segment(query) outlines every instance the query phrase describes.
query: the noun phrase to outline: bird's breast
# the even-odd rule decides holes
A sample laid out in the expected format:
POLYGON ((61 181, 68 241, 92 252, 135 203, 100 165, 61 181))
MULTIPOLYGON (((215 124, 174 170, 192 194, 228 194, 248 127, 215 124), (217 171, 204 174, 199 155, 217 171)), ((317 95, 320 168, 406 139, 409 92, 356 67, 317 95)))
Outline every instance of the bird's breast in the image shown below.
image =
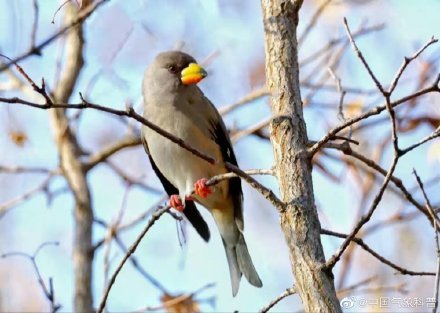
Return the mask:
MULTIPOLYGON (((181 139, 194 148, 216 159, 218 163, 214 165, 209 163, 164 137, 150 129, 144 131, 145 138, 148 144, 150 154, 161 173, 178 189, 181 196, 189 194, 194 188, 194 183, 201 178, 209 178, 227 172, 224 167, 220 147, 210 137, 209 131, 200 129, 199 125, 195 125, 189 118, 178 112, 173 112, 173 116, 161 114, 155 114, 155 119, 151 121, 163 129, 181 139)), ((206 199, 198 199, 203 205, 209 208, 217 206, 217 202, 223 202, 227 196, 228 188, 228 183, 221 183, 214 187, 214 193, 206 199)))

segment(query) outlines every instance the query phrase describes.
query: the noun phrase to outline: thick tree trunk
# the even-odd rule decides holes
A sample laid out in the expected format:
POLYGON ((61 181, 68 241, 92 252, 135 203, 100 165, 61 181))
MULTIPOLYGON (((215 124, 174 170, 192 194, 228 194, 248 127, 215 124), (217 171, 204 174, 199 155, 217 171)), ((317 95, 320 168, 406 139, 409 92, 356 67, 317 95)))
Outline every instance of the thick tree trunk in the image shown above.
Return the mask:
POLYGON ((266 67, 267 85, 270 92, 272 110, 274 118, 271 124, 271 140, 273 145, 276 167, 276 173, 280 188, 281 199, 285 204, 280 216, 280 222, 289 250, 292 269, 296 284, 296 288, 302 300, 306 312, 342 312, 335 291, 332 273, 323 271, 320 266, 325 262, 322 245, 320 239, 320 225, 314 203, 314 199, 311 172, 311 161, 306 151, 308 141, 301 100, 299 84, 299 75, 297 51, 297 35, 298 13, 303 0, 262 0, 262 4, 265 32, 266 67))
MULTIPOLYGON (((74 312, 93 312, 93 298, 91 285, 93 253, 92 244, 92 232, 93 214, 91 198, 85 170, 81 161, 81 150, 74 133, 70 127, 68 118, 64 109, 55 109, 50 111, 51 123, 59 154, 61 168, 72 192, 75 201, 74 214, 74 224, 73 263, 75 280, 74 293, 74 312)), ((61 76, 54 89, 53 95, 56 103, 67 103, 73 91, 83 65, 83 38, 82 23, 70 29, 65 39, 65 62, 61 72, 61 76)), ((76 5, 70 3, 65 5, 65 24, 68 24, 78 16, 78 9, 76 5)))

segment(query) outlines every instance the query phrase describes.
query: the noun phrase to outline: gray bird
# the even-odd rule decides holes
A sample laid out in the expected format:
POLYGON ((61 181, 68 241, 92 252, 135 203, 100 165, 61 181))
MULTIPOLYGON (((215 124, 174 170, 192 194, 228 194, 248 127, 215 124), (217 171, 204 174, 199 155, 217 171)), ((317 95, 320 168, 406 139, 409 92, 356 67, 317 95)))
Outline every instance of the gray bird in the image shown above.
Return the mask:
POLYGON ((144 117, 168 132, 173 134, 200 151, 215 158, 217 162, 213 165, 203 160, 147 127, 142 127, 142 140, 152 166, 170 197, 170 205, 183 213, 204 240, 208 241, 210 237, 209 228, 197 209, 194 201, 206 207, 213 216, 222 238, 229 266, 233 297, 237 294, 242 273, 253 286, 261 287, 262 283, 251 260, 243 234, 242 188, 240 178, 225 180, 212 187, 206 186, 206 179, 216 175, 226 173, 224 162, 237 163, 228 133, 220 115, 215 107, 196 85, 201 80, 208 74, 189 54, 178 51, 167 51, 159 54, 146 71, 143 83, 144 117), (194 189, 196 194, 190 195, 194 189))

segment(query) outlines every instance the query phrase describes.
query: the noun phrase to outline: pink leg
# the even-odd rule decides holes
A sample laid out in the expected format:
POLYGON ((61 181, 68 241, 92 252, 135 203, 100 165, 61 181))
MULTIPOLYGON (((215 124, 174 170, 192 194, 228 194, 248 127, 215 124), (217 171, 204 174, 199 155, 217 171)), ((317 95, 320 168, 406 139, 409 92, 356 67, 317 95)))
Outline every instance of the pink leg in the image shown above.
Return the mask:
POLYGON ((170 206, 177 210, 181 212, 183 212, 184 208, 184 206, 181 200, 179 195, 171 195, 170 198, 170 206))
POLYGON ((206 178, 202 178, 202 179, 197 180, 194 185, 195 189, 195 193, 200 196, 200 197, 205 198, 213 192, 209 186, 206 186, 207 179, 206 178))

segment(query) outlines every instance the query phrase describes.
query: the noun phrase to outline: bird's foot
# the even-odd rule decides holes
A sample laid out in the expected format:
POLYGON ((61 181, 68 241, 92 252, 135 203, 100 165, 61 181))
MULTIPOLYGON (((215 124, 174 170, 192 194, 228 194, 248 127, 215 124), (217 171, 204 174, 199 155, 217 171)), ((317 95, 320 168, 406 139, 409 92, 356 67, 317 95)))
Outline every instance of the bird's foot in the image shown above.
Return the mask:
POLYGON ((184 204, 183 204, 179 195, 172 195, 170 196, 170 200, 169 202, 170 206, 180 212, 183 212, 184 208, 184 204))
POLYGON ((195 189, 195 194, 199 195, 200 197, 205 198, 212 193, 212 191, 210 187, 206 185, 207 181, 209 181, 205 178, 203 178, 198 180, 197 180, 194 185, 195 189))
MULTIPOLYGON (((179 211, 179 212, 183 212, 185 205, 183 204, 179 195, 171 195, 170 198, 170 203, 169 203, 171 207, 179 211)), ((193 197, 189 196, 186 196, 185 199, 187 201, 194 201, 193 197)))

